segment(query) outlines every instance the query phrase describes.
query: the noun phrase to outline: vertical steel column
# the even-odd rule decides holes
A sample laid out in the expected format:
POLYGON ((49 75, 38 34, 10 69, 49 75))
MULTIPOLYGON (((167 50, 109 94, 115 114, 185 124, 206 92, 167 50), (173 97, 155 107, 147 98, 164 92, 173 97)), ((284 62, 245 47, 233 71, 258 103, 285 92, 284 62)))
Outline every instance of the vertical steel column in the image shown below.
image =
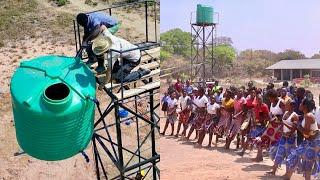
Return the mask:
MULTIPOLYGON (((136 128, 137 138, 138 158, 139 163, 141 163, 141 159, 140 146, 140 138, 139 127, 139 123, 137 115, 136 118, 136 124, 137 130, 136 128)), ((137 103, 137 96, 135 96, 135 113, 138 113, 138 107, 137 109, 138 104, 137 103)), ((141 171, 141 167, 139 167, 139 171, 141 171)))
POLYGON ((112 12, 111 8, 107 9, 109 10, 109 15, 112 16, 112 12))
POLYGON ((79 48, 80 50, 82 46, 81 43, 80 32, 80 28, 78 22, 77 24, 78 37, 79 43, 79 48))
POLYGON ((193 51, 192 50, 194 45, 193 42, 193 32, 192 34, 193 30, 193 27, 192 29, 193 25, 191 23, 191 32, 190 30, 191 34, 191 47, 190 58, 191 64, 190 62, 191 66, 190 71, 191 77, 193 77, 192 73, 193 71, 193 51))
POLYGON ((76 52, 77 54, 78 50, 77 40, 76 29, 76 24, 75 20, 73 20, 74 34, 75 38, 76 52))
MULTIPOLYGON (((110 58, 109 60, 111 61, 111 67, 107 67, 107 68, 111 68, 111 73, 110 77, 112 77, 110 79, 111 83, 110 81, 111 85, 111 92, 113 92, 113 62, 112 53, 112 49, 109 54, 108 52, 107 57, 110 53, 110 58)), ((106 83, 108 83, 107 81, 106 83)), ((109 66, 109 63, 108 64, 109 66)))
POLYGON ((92 139, 93 143, 94 155, 95 164, 96 168, 96 175, 98 180, 100 180, 100 175, 99 164, 98 157, 97 152, 98 154, 96 144, 95 134, 94 133, 92 139))
POLYGON ((116 101, 114 103, 115 116, 116 120, 116 128, 117 136, 118 152, 119 158, 120 174, 121 180, 123 180, 125 179, 124 174, 124 166, 123 155, 122 142, 121 123, 119 115, 119 103, 120 102, 116 101))
MULTIPOLYGON (((200 30, 198 26, 197 28, 196 37, 197 35, 196 39, 197 37, 196 41, 197 39, 196 44, 196 48, 197 46, 196 51, 196 65, 195 68, 196 66, 195 71, 195 77, 198 73, 199 59, 199 45, 200 43, 199 38, 199 34, 200 30)), ((201 66, 200 67, 201 69, 201 66)))
POLYGON ((149 39, 148 38, 148 1, 145 1, 145 22, 146 20, 145 28, 146 32, 145 30, 146 34, 146 41, 147 43, 149 39))
POLYGON ((203 81, 206 77, 205 65, 206 57, 205 52, 206 44, 205 40, 206 42, 205 37, 206 39, 205 34, 205 26, 203 23, 202 28, 203 28, 203 32, 202 45, 203 55, 202 64, 203 62, 202 67, 203 72, 202 79, 203 81))
POLYGON ((123 64, 122 51, 120 54, 120 63, 119 61, 120 68, 117 73, 117 75, 120 70, 121 85, 121 90, 120 88, 121 92, 121 99, 123 99, 123 90, 124 92, 123 88, 124 90, 123 83, 123 78, 124 80, 123 73, 124 75, 123 70, 124 72, 123 68, 121 71, 121 66, 122 68, 123 64))
POLYGON ((155 0, 154 4, 154 8, 155 22, 154 21, 155 25, 155 42, 158 42, 157 35, 157 8, 156 10, 157 4, 155 0))
MULTIPOLYGON (((214 37, 215 36, 211 35, 211 61, 212 59, 211 64, 211 73, 212 77, 214 74, 213 69, 214 71, 214 56, 213 58, 214 54, 213 51, 214 47, 215 45, 216 47, 216 41, 214 46, 214 44, 213 45, 214 41, 214 37)), ((215 29, 213 25, 211 29, 212 33, 214 33, 215 33, 215 35, 217 34, 214 32, 214 28, 215 29)))
MULTIPOLYGON (((153 90, 151 90, 150 93, 150 118, 152 119, 150 119, 152 123, 151 125, 151 129, 152 133, 151 133, 152 149, 152 157, 154 157, 158 154, 156 152, 155 141, 155 130, 154 132, 156 121, 153 115, 154 113, 154 103, 153 90)), ((157 175, 156 172, 156 164, 155 160, 152 162, 153 166, 153 179, 156 180, 157 175)))

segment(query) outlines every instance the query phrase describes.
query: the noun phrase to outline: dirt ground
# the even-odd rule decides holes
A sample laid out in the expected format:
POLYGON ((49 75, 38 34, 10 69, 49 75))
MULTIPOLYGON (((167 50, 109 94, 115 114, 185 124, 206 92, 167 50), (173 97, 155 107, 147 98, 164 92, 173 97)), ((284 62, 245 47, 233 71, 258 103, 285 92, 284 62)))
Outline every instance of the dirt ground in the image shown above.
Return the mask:
MULTIPOLYGON (((51 54, 71 56, 75 56, 75 44, 73 38, 73 34, 64 36, 52 34, 48 35, 49 32, 39 30, 40 27, 35 27, 35 36, 26 36, 17 40, 7 41, 3 47, 0 46, 0 142, 0 180, 29 180, 46 179, 71 180, 75 179, 80 180, 96 179, 94 161, 92 150, 92 144, 90 144, 86 150, 91 162, 86 163, 84 157, 80 154, 66 160, 55 162, 48 162, 35 159, 25 154, 14 156, 14 154, 20 150, 16 140, 11 103, 10 90, 10 81, 15 69, 18 67, 21 61, 43 55, 51 54)), ((141 23, 144 19, 142 15, 133 10, 117 10, 112 13, 123 23, 118 34, 118 35, 134 43, 143 40, 145 28, 143 23, 141 23), (140 26, 131 22, 139 22, 140 26)), ((70 0, 71 3, 63 7, 55 7, 46 1, 39 0, 39 14, 48 12, 48 17, 50 14, 69 13, 73 16, 80 12, 86 12, 102 8, 109 7, 100 1, 98 7, 92 7, 84 4, 84 1, 76 0, 70 0)), ((128 146, 133 146, 131 138, 133 132, 137 132, 131 126, 124 127, 123 136, 128 146)), ((104 93, 98 90, 97 95, 104 107, 109 100, 104 93)), ((73 28, 73 22, 64 22, 68 25, 60 30, 63 32, 71 33, 73 28)), ((154 30, 154 26, 150 24, 150 35, 154 30)), ((115 130, 111 130, 111 135, 116 136, 115 130)), ((111 167, 106 163, 110 173, 112 173, 111 167)), ((98 119, 98 112, 96 112, 96 119, 98 119)), ((111 118, 107 119, 111 121, 115 119, 111 118)), ((151 24, 152 18, 149 19, 151 24)))
MULTIPOLYGON (((268 157, 264 157, 264 161, 260 163, 252 162, 250 158, 254 158, 256 154, 256 151, 247 152, 242 158, 235 153, 235 144, 232 144, 230 150, 224 149, 224 141, 222 140, 217 144, 212 145, 212 148, 195 148, 193 141, 188 142, 182 141, 178 138, 167 136, 160 137, 160 147, 161 159, 160 163, 161 179, 166 180, 172 179, 179 180, 189 179, 192 180, 210 180, 214 179, 221 180, 234 180, 238 179, 245 180, 261 179, 265 180, 272 179, 282 179, 279 177, 285 173, 285 165, 282 165, 281 169, 278 170, 277 175, 278 176, 272 177, 266 174, 266 172, 270 171, 273 163, 268 157)), ((303 179, 301 175, 294 175, 291 180, 296 180, 303 179)), ((206 136, 203 144, 205 147, 208 143, 208 136, 206 136)), ((161 126, 163 129, 165 119, 162 119, 161 126)), ((171 133, 170 126, 167 131, 167 135, 171 133)), ((192 135, 191 139, 195 137, 192 135)))

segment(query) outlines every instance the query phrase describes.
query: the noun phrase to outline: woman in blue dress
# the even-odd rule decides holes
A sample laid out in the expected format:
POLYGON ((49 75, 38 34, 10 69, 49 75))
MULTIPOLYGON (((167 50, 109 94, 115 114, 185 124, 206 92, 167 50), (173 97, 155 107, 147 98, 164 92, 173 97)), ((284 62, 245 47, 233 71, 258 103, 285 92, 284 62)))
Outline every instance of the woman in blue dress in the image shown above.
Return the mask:
POLYGON ((294 150, 290 154, 287 159, 286 168, 287 172, 284 176, 284 179, 289 180, 296 169, 299 173, 303 173, 306 180, 310 180, 312 175, 317 176, 319 175, 320 171, 319 163, 320 159, 320 135, 318 126, 313 113, 312 112, 315 108, 315 102, 310 98, 304 98, 300 105, 299 109, 304 113, 304 118, 301 124, 297 125, 298 131, 302 132, 304 137, 304 141, 294 150))
POLYGON ((285 105, 286 111, 284 114, 282 118, 282 125, 283 123, 282 130, 282 135, 278 143, 271 147, 270 150, 270 157, 274 162, 273 169, 270 173, 270 174, 275 175, 277 169, 281 164, 297 146, 297 139, 296 128, 294 122, 298 121, 299 117, 298 116, 294 111, 294 107, 295 103, 293 100, 288 100, 285 105))

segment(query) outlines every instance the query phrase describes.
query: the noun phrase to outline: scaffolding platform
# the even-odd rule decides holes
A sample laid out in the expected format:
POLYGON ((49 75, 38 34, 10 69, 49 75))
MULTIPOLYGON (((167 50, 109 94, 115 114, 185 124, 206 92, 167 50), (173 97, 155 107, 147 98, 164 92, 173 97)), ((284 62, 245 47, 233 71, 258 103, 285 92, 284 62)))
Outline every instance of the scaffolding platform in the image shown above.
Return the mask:
MULTIPOLYGON (((94 133, 92 139, 93 150, 97 179, 133 179, 137 180, 144 179, 151 179, 155 180, 160 179, 160 171, 156 164, 160 161, 160 156, 157 152, 159 148, 155 140, 159 138, 159 122, 160 118, 158 115, 160 104, 160 98, 159 94, 160 86, 160 46, 157 35, 157 18, 153 18, 155 29, 155 36, 153 42, 149 36, 150 32, 148 27, 150 23, 148 17, 151 9, 153 17, 157 17, 157 12, 158 2, 150 0, 140 1, 123 5, 127 8, 138 5, 144 10, 145 20, 145 41, 136 44, 137 48, 131 49, 124 51, 109 50, 108 56, 115 52, 120 54, 139 49, 142 54, 140 64, 132 70, 137 71, 140 67, 152 71, 147 75, 142 77, 136 81, 115 83, 112 80, 109 84, 104 82, 105 75, 96 75, 96 81, 99 85, 99 89, 103 91, 108 100, 105 107, 100 104, 99 99, 94 100, 96 103, 99 116, 94 123, 94 133), (119 114, 121 109, 128 111, 128 116, 122 119, 119 114), (141 171, 144 171, 145 176, 141 177, 141 171)), ((81 45, 80 29, 78 24, 74 20, 74 27, 77 55, 81 57, 84 49, 81 45)), ((122 7, 120 6, 98 10, 107 12, 111 15, 114 9, 122 7)))

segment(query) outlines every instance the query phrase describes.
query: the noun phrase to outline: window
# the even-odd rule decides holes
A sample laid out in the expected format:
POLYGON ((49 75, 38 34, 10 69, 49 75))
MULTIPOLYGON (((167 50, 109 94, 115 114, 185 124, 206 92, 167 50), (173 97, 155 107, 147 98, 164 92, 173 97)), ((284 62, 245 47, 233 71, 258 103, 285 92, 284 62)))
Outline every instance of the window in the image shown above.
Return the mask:
POLYGON ((292 70, 292 79, 299 78, 300 78, 300 69, 296 69, 292 70))
POLYGON ((320 70, 313 70, 311 74, 312 74, 312 77, 320 77, 320 70))
POLYGON ((289 69, 285 69, 281 70, 283 71, 283 80, 291 80, 290 76, 290 72, 291 73, 289 69))
POLYGON ((275 76, 277 80, 281 80, 281 70, 277 69, 275 69, 274 72, 274 78, 275 76))

